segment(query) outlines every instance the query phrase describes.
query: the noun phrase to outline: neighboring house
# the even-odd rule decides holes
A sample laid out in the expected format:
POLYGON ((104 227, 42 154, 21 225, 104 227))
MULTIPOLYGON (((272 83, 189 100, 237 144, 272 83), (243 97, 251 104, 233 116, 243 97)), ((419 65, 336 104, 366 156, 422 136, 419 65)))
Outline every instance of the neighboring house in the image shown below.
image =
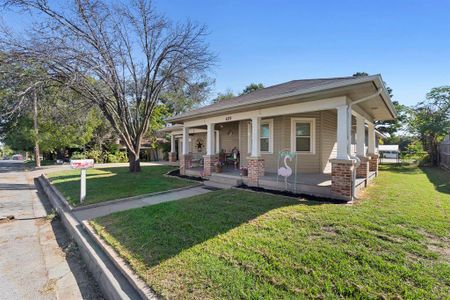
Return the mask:
POLYGON ((399 149, 399 145, 379 145, 378 148, 381 158, 398 159, 399 159, 400 153, 399 149))
POLYGON ((391 120, 396 118, 396 113, 380 75, 361 77, 348 77, 296 80, 272 86, 207 106, 168 119, 174 125, 164 130, 172 133, 170 160, 180 159, 180 174, 203 176, 218 182, 235 177, 238 184, 241 180, 248 185, 280 190, 287 189, 300 193, 350 200, 378 172, 378 160, 374 124, 375 120, 391 120), (238 172, 231 167, 222 169, 223 174, 217 174, 215 167, 218 160, 223 164, 235 149, 240 151, 239 165, 248 169, 248 176, 240 177, 238 172), (357 164, 352 149, 352 137, 356 133, 356 153, 361 163, 357 164), (279 172, 281 166, 286 168, 289 172, 279 172), (286 181, 279 176, 291 175, 286 181), (290 159, 282 160, 288 151, 290 159))

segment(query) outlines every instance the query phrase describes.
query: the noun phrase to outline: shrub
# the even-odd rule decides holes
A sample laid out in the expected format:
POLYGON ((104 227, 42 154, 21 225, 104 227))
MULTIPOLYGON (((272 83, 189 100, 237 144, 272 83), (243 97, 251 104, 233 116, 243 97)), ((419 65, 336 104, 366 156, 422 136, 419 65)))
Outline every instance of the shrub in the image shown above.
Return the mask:
POLYGON ((98 150, 95 150, 93 149, 86 152, 86 158, 93 159, 94 159, 95 163, 103 163, 102 151, 98 150))
POLYGON ((110 152, 105 151, 104 154, 104 161, 108 163, 124 163, 128 162, 128 158, 126 153, 124 152, 108 153, 110 152))
POLYGON ((71 156, 71 159, 86 159, 86 155, 85 153, 77 152, 73 152, 71 156))

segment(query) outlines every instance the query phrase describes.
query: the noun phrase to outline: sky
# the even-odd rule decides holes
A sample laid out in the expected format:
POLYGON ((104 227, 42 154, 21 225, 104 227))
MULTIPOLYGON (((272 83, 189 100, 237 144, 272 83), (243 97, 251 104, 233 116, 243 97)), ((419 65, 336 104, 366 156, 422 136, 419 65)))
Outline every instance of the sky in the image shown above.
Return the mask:
MULTIPOLYGON (((250 83, 262 83, 266 86, 297 79, 342 76, 349 76, 356 72, 380 73, 388 86, 393 89, 394 99, 405 105, 413 105, 422 100, 431 88, 450 84, 450 1, 385 0, 367 1, 360 0, 316 1, 220 0, 153 0, 156 9, 174 21, 182 22, 188 19, 207 26, 210 33, 207 39, 211 50, 218 56, 218 63, 212 68, 210 76, 215 80, 212 97, 229 89, 237 93, 250 83)), ((6 22, 21 26, 21 17, 10 12, 4 15, 6 22)))

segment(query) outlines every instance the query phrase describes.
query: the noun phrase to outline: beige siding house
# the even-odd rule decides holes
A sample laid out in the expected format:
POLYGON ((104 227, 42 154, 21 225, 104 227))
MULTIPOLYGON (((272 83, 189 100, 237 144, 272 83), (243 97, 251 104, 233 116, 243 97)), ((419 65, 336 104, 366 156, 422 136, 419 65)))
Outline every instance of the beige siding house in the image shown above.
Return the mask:
POLYGON ((205 177, 212 184, 241 184, 279 190, 285 190, 322 197, 350 200, 378 173, 378 156, 376 147, 374 121, 379 120, 391 120, 397 116, 380 75, 362 77, 349 77, 297 80, 261 89, 248 94, 203 107, 171 118, 172 126, 164 129, 172 135, 171 161, 179 161, 181 174, 205 177))

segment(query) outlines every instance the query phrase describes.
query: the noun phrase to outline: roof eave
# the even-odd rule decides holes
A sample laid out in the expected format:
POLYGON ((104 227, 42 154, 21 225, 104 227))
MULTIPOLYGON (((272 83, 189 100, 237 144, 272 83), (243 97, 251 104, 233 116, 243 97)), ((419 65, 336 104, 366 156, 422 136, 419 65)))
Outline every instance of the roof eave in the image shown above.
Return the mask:
POLYGON ((169 118, 167 121, 172 123, 179 122, 191 119, 218 113, 219 112, 227 112, 231 110, 240 108, 249 107, 260 105, 267 102, 275 100, 280 100, 292 97, 323 92, 329 90, 368 82, 372 82, 376 81, 378 85, 382 87, 382 98, 391 114, 394 119, 397 117, 396 112, 386 88, 380 74, 368 76, 362 76, 359 78, 355 78, 350 84, 347 82, 339 82, 321 85, 321 86, 301 90, 290 93, 265 98, 258 102, 245 105, 235 105, 228 107, 186 116, 181 115, 169 118))

